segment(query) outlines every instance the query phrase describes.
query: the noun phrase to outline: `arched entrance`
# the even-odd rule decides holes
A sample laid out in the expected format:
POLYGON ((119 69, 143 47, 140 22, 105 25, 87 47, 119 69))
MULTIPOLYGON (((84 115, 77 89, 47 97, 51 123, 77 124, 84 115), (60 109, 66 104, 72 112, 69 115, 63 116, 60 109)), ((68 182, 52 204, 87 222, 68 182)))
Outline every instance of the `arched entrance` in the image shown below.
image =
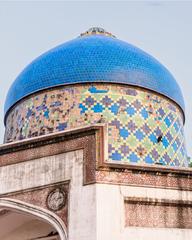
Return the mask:
POLYGON ((27 204, 17 200, 1 198, 0 201, 0 239, 9 240, 67 240, 66 232, 66 228, 63 223, 58 216, 48 210, 37 207, 30 204, 27 204))

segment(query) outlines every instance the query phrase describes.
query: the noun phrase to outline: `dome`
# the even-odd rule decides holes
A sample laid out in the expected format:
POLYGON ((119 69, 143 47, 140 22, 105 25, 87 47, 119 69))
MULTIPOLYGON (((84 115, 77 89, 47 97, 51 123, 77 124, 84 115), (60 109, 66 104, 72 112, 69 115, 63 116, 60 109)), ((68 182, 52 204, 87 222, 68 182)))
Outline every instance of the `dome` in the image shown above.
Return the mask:
POLYGON ((79 37, 73 40, 67 42, 47 52, 36 59, 23 70, 13 83, 7 95, 4 110, 6 115, 10 108, 23 98, 41 90, 52 88, 57 86, 81 83, 96 83, 94 82, 118 83, 136 86, 154 91, 167 97, 177 103, 184 112, 184 100, 180 89, 175 79, 166 68, 151 56, 138 48, 126 42, 117 39, 112 35, 104 31, 100 31, 100 34, 96 34, 97 29, 92 29, 79 37))
POLYGON ((184 104, 182 94, 177 83, 169 71, 156 60, 141 50, 125 42, 119 40, 109 32, 99 28, 92 28, 78 37, 51 50, 35 60, 21 73, 13 84, 8 94, 5 106, 5 142, 17 141, 67 130, 71 130, 104 123, 107 127, 108 161, 129 164, 158 164, 168 166, 188 166, 183 129, 183 118, 184 104))

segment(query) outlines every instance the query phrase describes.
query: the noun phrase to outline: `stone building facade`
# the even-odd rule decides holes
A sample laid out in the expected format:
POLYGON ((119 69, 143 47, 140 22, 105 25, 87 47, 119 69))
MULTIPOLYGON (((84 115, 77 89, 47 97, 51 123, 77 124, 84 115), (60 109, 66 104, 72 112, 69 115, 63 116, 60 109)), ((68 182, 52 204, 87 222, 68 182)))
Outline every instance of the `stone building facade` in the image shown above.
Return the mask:
POLYGON ((7 240, 52 239, 71 240, 138 239, 142 240, 163 239, 186 240, 192 238, 192 173, 188 165, 183 128, 185 119, 185 113, 183 96, 176 81, 166 68, 161 65, 157 60, 141 50, 125 42, 119 40, 113 35, 100 28, 92 28, 76 39, 63 44, 42 55, 31 63, 17 78, 9 90, 5 104, 5 134, 4 143, 0 148, 0 229, 0 238, 7 240))

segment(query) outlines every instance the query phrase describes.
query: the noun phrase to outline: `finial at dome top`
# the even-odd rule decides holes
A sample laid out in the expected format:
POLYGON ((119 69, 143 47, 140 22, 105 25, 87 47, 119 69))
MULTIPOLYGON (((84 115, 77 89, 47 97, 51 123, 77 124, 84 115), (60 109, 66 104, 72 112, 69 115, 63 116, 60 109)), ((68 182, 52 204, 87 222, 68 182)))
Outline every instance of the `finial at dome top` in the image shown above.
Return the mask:
POLYGON ((102 28, 98 27, 93 27, 89 29, 85 32, 80 34, 80 37, 90 35, 103 35, 112 37, 116 38, 114 35, 108 32, 102 28))

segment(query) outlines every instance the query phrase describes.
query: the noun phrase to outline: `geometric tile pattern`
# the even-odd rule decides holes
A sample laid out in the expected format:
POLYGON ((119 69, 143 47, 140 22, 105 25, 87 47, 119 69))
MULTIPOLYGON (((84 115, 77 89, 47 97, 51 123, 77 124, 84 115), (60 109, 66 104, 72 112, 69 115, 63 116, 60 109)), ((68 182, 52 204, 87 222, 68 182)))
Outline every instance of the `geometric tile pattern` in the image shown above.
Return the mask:
POLYGON ((92 124, 100 122, 104 122, 108 123, 108 146, 109 156, 108 161, 113 162, 141 164, 157 164, 171 166, 188 166, 184 141, 183 124, 183 117, 180 109, 170 100, 148 90, 116 84, 86 84, 82 85, 77 85, 55 89, 36 94, 18 104, 10 113, 7 118, 6 127, 5 142, 8 142, 59 131, 92 124))

